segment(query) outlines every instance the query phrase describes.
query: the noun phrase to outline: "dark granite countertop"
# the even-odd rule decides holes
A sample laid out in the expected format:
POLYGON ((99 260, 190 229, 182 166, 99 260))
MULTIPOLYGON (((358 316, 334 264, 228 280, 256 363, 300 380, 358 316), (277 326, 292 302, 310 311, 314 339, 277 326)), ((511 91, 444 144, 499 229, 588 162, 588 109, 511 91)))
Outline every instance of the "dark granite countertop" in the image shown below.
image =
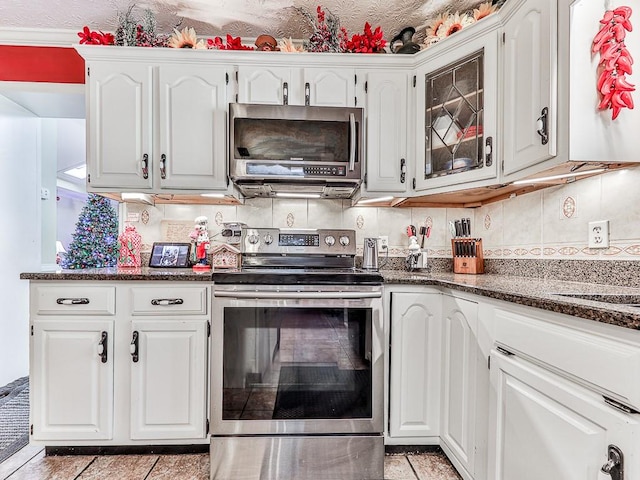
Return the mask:
POLYGON ((633 288, 589 283, 562 281, 494 274, 471 275, 448 273, 426 273, 391 270, 387 271, 382 272, 386 284, 433 285, 551 311, 632 329, 640 330, 640 288, 633 288), (638 304, 638 306, 627 305, 626 302, 638 304), (563 296, 569 294, 573 296, 563 296))
MULTIPOLYGON (((439 272, 426 273, 395 270, 381 270, 385 284, 432 285, 538 308, 545 310, 574 316, 631 329, 640 330, 640 306, 631 306, 624 303, 636 303, 640 305, 640 288, 634 288, 588 283, 551 280, 547 279, 495 274, 469 275, 439 272), (564 296, 560 294, 571 294, 580 296, 564 296)), ((19 278, 29 280, 57 281, 78 280, 89 281, 96 280, 119 281, 212 281, 212 271, 197 273, 190 269, 157 269, 145 267, 137 269, 120 269, 114 268, 48 271, 32 273, 22 273, 19 278)))
POLYGON ((46 271, 31 273, 21 273, 20 279, 33 280, 56 281, 78 280, 87 281, 97 280, 108 281, 211 281, 212 275, 211 270, 199 273, 194 271, 190 268, 181 268, 167 269, 143 267, 139 268, 123 268, 111 267, 109 268, 98 268, 75 270, 64 270, 46 271))

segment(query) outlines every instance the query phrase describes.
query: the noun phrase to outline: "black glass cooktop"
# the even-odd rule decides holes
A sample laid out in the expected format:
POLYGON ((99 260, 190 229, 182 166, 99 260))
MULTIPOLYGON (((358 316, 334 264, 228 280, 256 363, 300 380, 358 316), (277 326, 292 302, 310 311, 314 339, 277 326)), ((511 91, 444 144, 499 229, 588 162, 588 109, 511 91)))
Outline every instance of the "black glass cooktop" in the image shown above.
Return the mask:
POLYGON ((293 285, 297 284, 306 285, 379 285, 383 283, 383 276, 378 272, 352 268, 252 268, 236 270, 213 270, 213 280, 214 284, 277 285, 293 285))

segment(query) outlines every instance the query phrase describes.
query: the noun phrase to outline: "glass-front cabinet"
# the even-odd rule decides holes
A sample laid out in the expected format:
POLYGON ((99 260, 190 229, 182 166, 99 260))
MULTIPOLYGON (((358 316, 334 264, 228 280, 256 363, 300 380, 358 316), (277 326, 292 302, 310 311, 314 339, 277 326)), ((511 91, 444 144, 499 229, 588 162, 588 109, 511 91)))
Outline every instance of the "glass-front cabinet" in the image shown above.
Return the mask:
POLYGON ((457 63, 426 75, 425 83, 426 87, 425 123, 426 127, 425 146, 425 179, 484 167, 482 142, 483 136, 483 51, 479 51, 457 63))
POLYGON ((417 118, 416 172, 414 186, 415 190, 436 190, 441 187, 450 191, 453 184, 466 188, 478 181, 493 179, 497 176, 496 146, 497 110, 497 30, 462 39, 462 45, 449 39, 442 43, 456 43, 456 49, 444 45, 438 50, 439 44, 432 47, 435 54, 417 70, 416 87, 417 104, 419 111, 417 118))

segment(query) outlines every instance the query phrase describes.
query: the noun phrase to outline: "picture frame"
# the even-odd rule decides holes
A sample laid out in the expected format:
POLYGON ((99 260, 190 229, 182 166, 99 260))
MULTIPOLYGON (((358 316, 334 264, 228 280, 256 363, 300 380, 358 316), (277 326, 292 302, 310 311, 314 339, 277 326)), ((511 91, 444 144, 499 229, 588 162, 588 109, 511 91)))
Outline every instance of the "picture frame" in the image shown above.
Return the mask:
POLYGON ((149 262, 149 267, 160 268, 186 268, 190 266, 190 253, 191 243, 160 242, 154 242, 152 248, 151 254, 149 262))

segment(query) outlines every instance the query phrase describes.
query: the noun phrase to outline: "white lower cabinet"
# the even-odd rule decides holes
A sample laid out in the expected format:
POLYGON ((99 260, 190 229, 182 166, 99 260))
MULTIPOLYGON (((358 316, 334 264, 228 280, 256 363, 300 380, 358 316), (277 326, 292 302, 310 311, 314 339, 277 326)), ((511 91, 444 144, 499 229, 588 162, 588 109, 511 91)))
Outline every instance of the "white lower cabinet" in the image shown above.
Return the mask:
POLYGON ((536 365, 516 355, 508 355, 493 349, 491 357, 491 384, 494 397, 491 403, 490 423, 492 430, 490 435, 488 477, 493 480, 532 480, 551 479, 574 480, 606 480, 615 478, 599 471, 607 461, 609 445, 614 445, 622 451, 624 462, 624 479, 640 479, 639 459, 640 453, 640 415, 625 413, 604 403, 602 396, 536 365))
POLYGON ((441 294, 392 292, 391 298, 389 425, 389 437, 403 438, 403 443, 412 443, 409 439, 421 440, 417 443, 437 443, 439 428, 440 379, 441 375, 440 361, 441 343, 441 294))
POLYGON ((40 444, 69 446, 192 443, 205 443, 207 435, 208 375, 209 287, 204 284, 149 282, 116 282, 108 286, 103 282, 70 283, 32 282, 30 289, 31 326, 30 363, 32 440, 40 444))
POLYGON ((207 337, 207 322, 202 320, 134 320, 131 324, 132 332, 131 353, 131 439, 173 439, 206 438, 206 395, 202 388, 206 383, 207 337))
POLYGON ((31 329, 31 372, 30 376, 32 440, 110 440, 113 436, 113 340, 114 321, 81 316, 69 320, 59 319, 49 319, 33 322, 31 329))
POLYGON ((475 465, 476 427, 477 407, 483 403, 478 401, 477 389, 482 387, 478 382, 481 367, 487 369, 483 360, 479 359, 479 352, 477 336, 478 328, 478 305, 474 302, 448 295, 442 295, 443 307, 442 388, 440 420, 440 434, 442 447, 464 478, 473 478, 475 465))

